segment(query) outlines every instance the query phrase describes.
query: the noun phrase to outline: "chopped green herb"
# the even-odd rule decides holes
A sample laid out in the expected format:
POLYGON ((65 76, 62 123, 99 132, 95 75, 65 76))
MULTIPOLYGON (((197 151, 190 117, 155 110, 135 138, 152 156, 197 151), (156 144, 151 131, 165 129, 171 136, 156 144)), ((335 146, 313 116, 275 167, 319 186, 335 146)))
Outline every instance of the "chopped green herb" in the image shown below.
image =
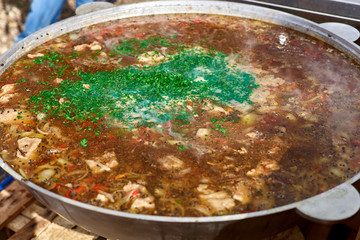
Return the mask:
POLYGON ((83 138, 85 139, 81 140, 80 145, 83 147, 87 147, 88 138, 87 140, 87 138, 83 138))
POLYGON ((17 117, 19 119, 24 119, 24 116, 22 116, 22 112, 18 112, 17 117))
MULTIPOLYGON (((227 105, 231 102, 240 103, 246 102, 251 103, 249 97, 254 88, 258 87, 253 76, 232 66, 228 61, 228 56, 220 52, 208 52, 197 49, 183 50, 181 46, 177 46, 179 51, 169 56, 167 61, 162 62, 154 66, 146 66, 142 68, 137 66, 128 66, 108 72, 87 73, 78 71, 79 80, 65 80, 60 83, 59 87, 45 90, 34 96, 29 100, 33 105, 33 112, 42 111, 62 118, 66 121, 90 121, 95 122, 106 115, 117 119, 129 127, 143 123, 152 127, 155 123, 176 120, 175 124, 180 127, 184 124, 189 124, 196 111, 190 112, 185 106, 185 101, 197 102, 207 99, 217 104, 227 105)), ((161 37, 142 40, 124 40, 117 49, 118 53, 123 55, 132 54, 138 54, 149 49, 157 48, 177 45, 161 37)), ((33 61, 39 64, 46 62, 55 64, 64 59, 60 54, 50 53, 33 61)), ((57 71, 55 76, 61 76, 67 67, 54 66, 57 71)), ((223 123, 220 119, 211 118, 212 123, 218 122, 223 123)), ((87 126, 87 130, 96 130, 87 126)), ((216 124, 217 131, 221 127, 216 124)), ((39 82, 44 85, 48 82, 39 82)), ((204 105, 208 105, 205 100, 204 105)))
POLYGON ((211 122, 214 123, 218 121, 218 119, 214 118, 210 118, 211 122))
POLYGON ((78 51, 74 51, 73 54, 67 57, 68 58, 70 59, 78 57, 79 54, 78 51))
POLYGON ((184 145, 180 145, 179 147, 179 151, 182 151, 186 149, 184 145))
POLYGON ((219 131, 225 134, 226 134, 227 130, 228 129, 220 129, 219 131))
POLYGON ((15 82, 16 83, 26 82, 26 79, 22 79, 15 82))

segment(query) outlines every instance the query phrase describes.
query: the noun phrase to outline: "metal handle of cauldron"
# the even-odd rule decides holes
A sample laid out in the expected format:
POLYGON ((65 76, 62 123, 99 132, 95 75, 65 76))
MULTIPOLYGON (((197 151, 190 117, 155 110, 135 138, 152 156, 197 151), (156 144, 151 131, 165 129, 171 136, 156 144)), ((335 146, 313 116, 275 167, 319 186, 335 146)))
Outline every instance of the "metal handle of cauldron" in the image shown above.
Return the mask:
POLYGON ((100 10, 101 10, 114 7, 114 4, 107 2, 90 2, 92 3, 87 3, 82 5, 77 8, 76 7, 75 14, 78 16, 93 12, 100 10))
POLYGON ((350 25, 342 23, 336 22, 326 22, 322 23, 319 23, 320 27, 324 28, 327 30, 332 32, 346 40, 350 42, 355 42, 360 36, 360 34, 358 30, 354 27, 350 25))
POLYGON ((314 197, 305 200, 299 203, 299 204, 296 208, 297 212, 302 216, 312 221, 323 223, 332 223, 343 220, 347 219, 354 215, 359 211, 360 207, 360 195, 354 186, 347 182, 314 197))

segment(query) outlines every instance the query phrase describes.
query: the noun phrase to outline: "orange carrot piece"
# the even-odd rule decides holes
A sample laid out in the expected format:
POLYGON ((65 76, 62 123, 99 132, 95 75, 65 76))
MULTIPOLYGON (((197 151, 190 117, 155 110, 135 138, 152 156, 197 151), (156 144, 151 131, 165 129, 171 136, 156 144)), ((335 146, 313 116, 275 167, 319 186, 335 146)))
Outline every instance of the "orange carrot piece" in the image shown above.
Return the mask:
POLYGON ((114 179, 116 180, 124 178, 126 175, 127 174, 120 174, 116 176, 115 177, 114 179))

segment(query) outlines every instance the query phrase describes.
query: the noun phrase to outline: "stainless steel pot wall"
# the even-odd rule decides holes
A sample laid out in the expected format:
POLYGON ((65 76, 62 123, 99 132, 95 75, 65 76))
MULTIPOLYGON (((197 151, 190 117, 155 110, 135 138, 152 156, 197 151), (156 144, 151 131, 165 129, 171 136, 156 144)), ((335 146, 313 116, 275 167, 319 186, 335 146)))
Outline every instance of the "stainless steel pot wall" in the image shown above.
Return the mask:
MULTIPOLYGON (((195 218, 191 217, 180 218, 131 214, 97 207, 78 202, 58 195, 44 189, 24 179, 0 158, 0 165, 18 180, 22 181, 36 198, 50 208, 71 221, 82 226, 87 229, 102 236, 114 239, 228 239, 256 239, 280 229, 285 229, 301 218, 298 214, 314 220, 329 222, 348 218, 357 212, 360 207, 360 196, 352 184, 360 178, 360 173, 344 183, 324 193, 302 201, 272 209, 257 212, 225 216, 195 218)), ((23 40, 13 47, 0 58, 0 74, 16 60, 32 49, 51 39, 71 31, 94 24, 124 18, 156 14, 189 13, 199 13, 235 16, 263 21, 284 26, 307 34, 324 41, 348 55, 360 64, 360 49, 355 45, 323 29, 313 22, 285 13, 260 7, 236 3, 211 1, 158 1, 115 7, 80 16, 73 17, 45 28, 23 40)))

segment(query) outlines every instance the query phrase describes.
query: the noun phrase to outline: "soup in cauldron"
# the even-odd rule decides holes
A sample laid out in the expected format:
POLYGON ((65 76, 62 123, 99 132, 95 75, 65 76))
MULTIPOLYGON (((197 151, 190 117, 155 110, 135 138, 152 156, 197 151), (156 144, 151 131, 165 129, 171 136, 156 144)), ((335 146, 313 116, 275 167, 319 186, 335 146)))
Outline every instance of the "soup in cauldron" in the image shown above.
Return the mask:
POLYGON ((0 123, 1 157, 25 178, 49 190, 72 199, 97 206, 133 213, 170 216, 209 216, 240 213, 268 209, 287 204, 321 193, 355 175, 359 170, 360 129, 359 124, 360 67, 346 56, 323 42, 292 30, 258 21, 225 16, 185 14, 181 15, 162 15, 118 20, 83 28, 46 42, 18 60, 2 74, 0 84, 0 123))

